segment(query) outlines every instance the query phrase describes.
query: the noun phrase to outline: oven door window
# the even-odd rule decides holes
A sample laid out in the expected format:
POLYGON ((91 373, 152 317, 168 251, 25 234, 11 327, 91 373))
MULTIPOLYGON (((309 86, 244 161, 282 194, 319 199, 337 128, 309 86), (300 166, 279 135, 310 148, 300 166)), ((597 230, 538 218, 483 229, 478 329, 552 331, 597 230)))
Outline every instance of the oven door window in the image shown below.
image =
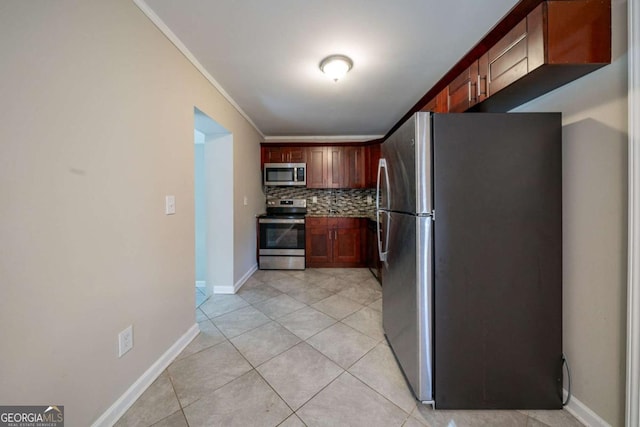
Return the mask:
POLYGON ((305 245, 304 230, 304 224, 268 223, 262 223, 260 226, 260 249, 304 249, 305 245))

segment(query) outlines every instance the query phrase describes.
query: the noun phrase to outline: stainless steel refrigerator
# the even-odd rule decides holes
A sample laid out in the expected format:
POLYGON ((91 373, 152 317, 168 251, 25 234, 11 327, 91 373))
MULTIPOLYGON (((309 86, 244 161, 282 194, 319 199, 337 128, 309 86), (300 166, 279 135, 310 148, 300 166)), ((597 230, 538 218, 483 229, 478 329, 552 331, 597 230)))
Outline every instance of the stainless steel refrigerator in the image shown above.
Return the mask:
POLYGON ((560 113, 473 113, 451 114, 416 113, 382 144, 377 187, 378 245, 382 263, 383 323, 386 338, 417 400, 433 403, 436 408, 465 409, 561 409, 562 397, 562 224, 561 120, 560 113))

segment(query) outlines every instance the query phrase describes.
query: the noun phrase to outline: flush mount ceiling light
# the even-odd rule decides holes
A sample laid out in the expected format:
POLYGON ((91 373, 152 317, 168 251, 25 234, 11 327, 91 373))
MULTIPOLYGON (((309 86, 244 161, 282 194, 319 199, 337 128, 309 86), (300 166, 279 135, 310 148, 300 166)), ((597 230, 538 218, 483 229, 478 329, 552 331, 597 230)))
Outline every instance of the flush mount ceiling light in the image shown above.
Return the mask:
POLYGON ((348 71, 353 67, 353 61, 349 57, 342 55, 332 55, 322 60, 319 66, 320 70, 336 82, 341 78, 345 76, 348 71))

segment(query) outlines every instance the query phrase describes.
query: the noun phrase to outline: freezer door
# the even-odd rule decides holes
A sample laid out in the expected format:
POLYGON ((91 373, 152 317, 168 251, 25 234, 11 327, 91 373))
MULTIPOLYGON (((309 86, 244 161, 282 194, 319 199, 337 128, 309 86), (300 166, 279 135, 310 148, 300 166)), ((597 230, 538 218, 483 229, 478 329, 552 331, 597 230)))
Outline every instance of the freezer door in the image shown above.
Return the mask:
POLYGON ((408 120, 382 144, 381 158, 385 161, 386 171, 388 173, 389 185, 384 194, 388 199, 383 199, 385 205, 392 211, 416 214, 429 214, 432 210, 432 170, 431 166, 430 113, 416 113, 408 120))
POLYGON ((432 353, 433 306, 432 241, 433 222, 431 217, 420 217, 397 213, 389 213, 389 227, 387 246, 387 259, 383 266, 383 326, 387 339, 416 398, 424 402, 433 402, 432 353))

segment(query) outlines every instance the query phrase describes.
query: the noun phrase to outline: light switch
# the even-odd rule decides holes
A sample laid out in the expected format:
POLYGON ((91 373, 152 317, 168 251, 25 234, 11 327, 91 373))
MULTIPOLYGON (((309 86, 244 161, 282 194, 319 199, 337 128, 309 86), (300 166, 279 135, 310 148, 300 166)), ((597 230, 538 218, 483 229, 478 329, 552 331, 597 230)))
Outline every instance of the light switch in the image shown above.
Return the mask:
POLYGON ((248 197, 246 196, 244 196, 244 200, 243 200, 244 202, 244 206, 247 206, 248 204, 248 197))
POLYGON ((175 196, 171 195, 167 195, 165 201, 165 213, 166 215, 170 215, 175 214, 176 210, 175 205, 175 196))

